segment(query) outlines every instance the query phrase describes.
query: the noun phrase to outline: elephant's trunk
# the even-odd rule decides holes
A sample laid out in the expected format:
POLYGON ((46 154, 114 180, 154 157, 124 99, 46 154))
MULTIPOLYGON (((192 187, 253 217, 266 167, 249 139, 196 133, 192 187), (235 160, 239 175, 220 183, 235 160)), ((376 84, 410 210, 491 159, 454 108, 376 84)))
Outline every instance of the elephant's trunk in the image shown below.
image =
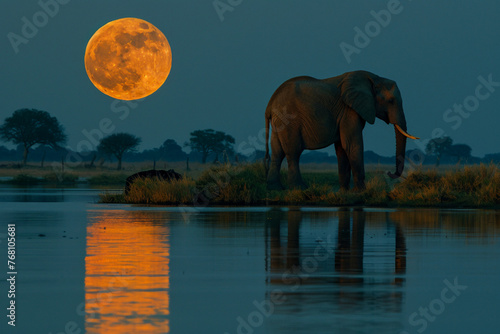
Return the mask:
POLYGON ((406 121, 402 106, 400 103, 397 108, 393 109, 388 115, 389 123, 394 124, 395 133, 396 137, 396 153, 395 162, 396 170, 394 174, 389 172, 388 175, 392 178, 398 178, 402 175, 404 168, 405 160, 406 144, 407 138, 419 139, 407 133, 407 128, 406 121))
MULTIPOLYGON (((406 146, 406 142, 407 138, 402 132, 397 129, 397 125, 395 125, 396 143, 396 170, 394 174, 388 174, 393 178, 397 178, 401 176, 403 172, 404 168, 405 158, 406 146)), ((400 126, 406 133, 406 126, 400 126)))

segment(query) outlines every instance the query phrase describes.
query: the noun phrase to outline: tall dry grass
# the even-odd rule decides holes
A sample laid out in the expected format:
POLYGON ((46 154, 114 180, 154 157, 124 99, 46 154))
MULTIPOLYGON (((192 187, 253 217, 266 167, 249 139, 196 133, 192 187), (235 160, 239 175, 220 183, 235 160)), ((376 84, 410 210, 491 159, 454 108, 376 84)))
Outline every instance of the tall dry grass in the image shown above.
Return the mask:
POLYGON ((262 163, 255 163, 244 165, 232 166, 229 164, 223 164, 214 166, 203 172, 196 183, 199 194, 201 194, 208 200, 216 204, 256 204, 263 200, 267 192, 266 184, 265 171, 262 163))
POLYGON ((425 172, 419 171, 410 173, 404 181, 396 185, 389 195, 390 199, 399 205, 412 206, 451 206, 484 207, 500 204, 500 174, 499 167, 494 164, 486 165, 482 164, 477 166, 467 166, 453 170, 446 171, 444 174, 440 174, 435 170, 425 172))
POLYGON ((153 204, 165 204, 169 205, 178 204, 192 204, 196 185, 193 179, 188 178, 184 178, 180 180, 175 180, 170 182, 163 180, 159 180, 156 178, 139 178, 131 186, 129 193, 122 198, 128 203, 153 204))

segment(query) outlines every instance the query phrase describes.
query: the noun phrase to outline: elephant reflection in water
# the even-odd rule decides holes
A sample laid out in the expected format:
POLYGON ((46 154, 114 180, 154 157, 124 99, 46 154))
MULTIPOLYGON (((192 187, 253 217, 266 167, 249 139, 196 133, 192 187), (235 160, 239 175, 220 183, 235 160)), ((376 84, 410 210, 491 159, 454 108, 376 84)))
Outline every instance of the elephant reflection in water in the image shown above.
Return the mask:
MULTIPOLYGON (((404 284, 404 276, 406 269, 406 247, 404 235, 399 225, 390 222, 385 214, 381 217, 390 227, 384 238, 394 235, 395 239, 394 267, 387 272, 377 271, 376 275, 364 268, 364 262, 374 258, 372 253, 367 260, 365 252, 365 237, 366 213, 361 210, 348 211, 330 212, 330 220, 338 215, 338 224, 336 245, 334 236, 328 236, 327 240, 320 238, 313 241, 307 232, 300 233, 304 213, 297 210, 291 210, 287 213, 279 210, 273 210, 268 213, 267 239, 266 243, 268 259, 266 268, 269 284, 280 287, 286 295, 285 303, 279 307, 303 305, 330 305, 330 311, 337 309, 362 310, 368 308, 378 308, 376 312, 401 312, 403 294, 398 288, 404 284)), ((325 225, 329 224, 328 220, 323 219, 325 225)))
MULTIPOLYGON (((351 230, 350 213, 347 209, 339 211, 338 244, 335 254, 335 270, 340 273, 351 274, 363 274, 363 268, 364 240, 365 236, 366 212, 355 210, 352 213, 352 234, 351 230)), ((406 246, 405 239, 399 224, 394 224, 395 232, 395 274, 394 283, 401 284, 404 280, 399 276, 404 274, 406 270, 406 246)), ((346 282, 359 280, 359 278, 345 277, 341 278, 346 282)))

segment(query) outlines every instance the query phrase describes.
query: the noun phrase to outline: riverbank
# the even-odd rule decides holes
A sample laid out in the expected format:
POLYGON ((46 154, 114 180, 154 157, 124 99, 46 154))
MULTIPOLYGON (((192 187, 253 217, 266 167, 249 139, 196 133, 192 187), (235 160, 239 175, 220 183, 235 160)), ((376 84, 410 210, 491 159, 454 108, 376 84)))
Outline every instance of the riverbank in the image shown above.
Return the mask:
MULTIPOLYGON (((262 163, 236 166, 226 165, 213 166, 201 173, 198 179, 187 177, 180 181, 168 182, 148 179, 135 181, 128 195, 107 192, 100 195, 100 203, 125 203, 134 204, 206 206, 211 205, 290 205, 313 206, 348 206, 359 205, 377 207, 432 207, 467 208, 500 208, 500 168, 494 164, 469 166, 458 166, 444 170, 431 169, 410 171, 405 177, 395 180, 390 179, 384 171, 376 169, 367 172, 366 191, 359 192, 338 190, 338 175, 334 172, 304 172, 303 177, 309 188, 302 190, 297 189, 278 191, 270 191, 266 190, 265 174, 262 163)), ((286 185, 286 170, 282 174, 282 183, 286 185)))

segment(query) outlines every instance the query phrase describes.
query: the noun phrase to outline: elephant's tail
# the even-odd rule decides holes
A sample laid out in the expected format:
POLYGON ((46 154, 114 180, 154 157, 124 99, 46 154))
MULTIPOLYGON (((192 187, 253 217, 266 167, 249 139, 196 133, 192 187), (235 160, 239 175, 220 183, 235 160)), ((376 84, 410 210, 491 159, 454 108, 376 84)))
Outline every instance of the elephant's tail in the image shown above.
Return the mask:
POLYGON ((266 135, 266 141, 265 146, 266 144, 266 150, 264 159, 264 163, 265 173, 266 177, 267 177, 269 169, 270 162, 269 147, 269 128, 270 124, 271 114, 266 111, 265 119, 266 135))

